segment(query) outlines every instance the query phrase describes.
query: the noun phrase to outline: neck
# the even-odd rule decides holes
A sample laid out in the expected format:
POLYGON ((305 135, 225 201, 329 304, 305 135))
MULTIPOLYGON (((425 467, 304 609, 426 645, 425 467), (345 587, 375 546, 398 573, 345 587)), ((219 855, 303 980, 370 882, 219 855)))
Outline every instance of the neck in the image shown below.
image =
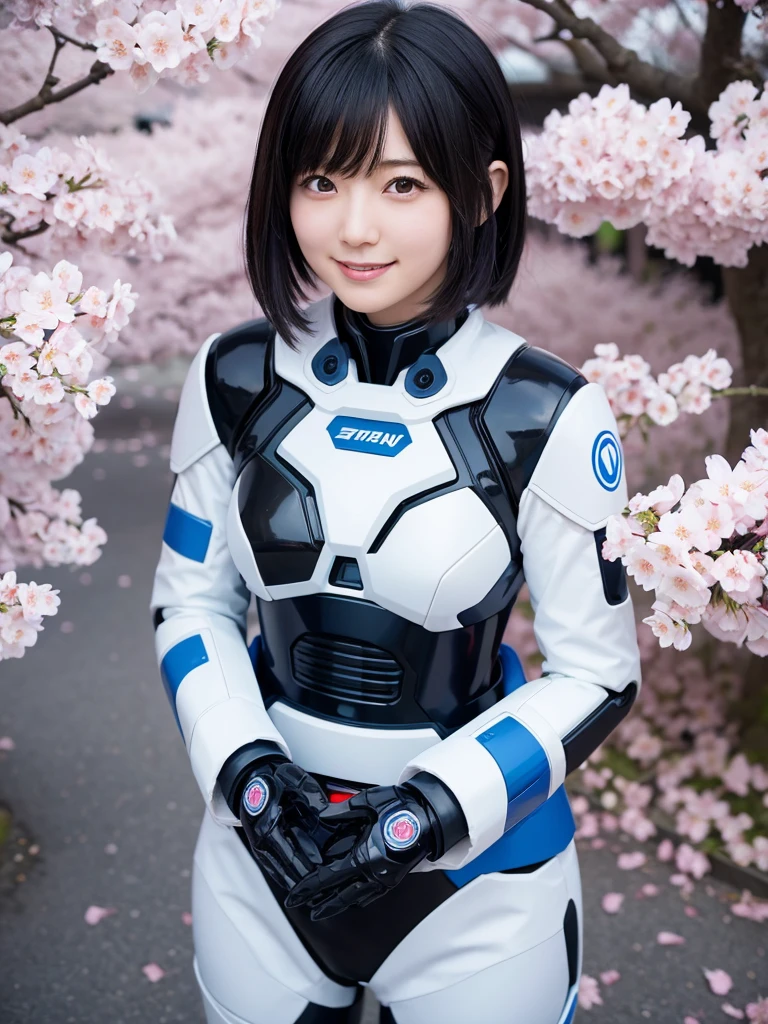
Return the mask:
POLYGON ((457 332, 469 315, 466 309, 450 320, 428 324, 418 317, 398 324, 384 326, 373 324, 365 314, 350 310, 335 296, 334 301, 334 315, 340 340, 348 346, 358 369, 358 378, 361 382, 391 385, 402 369, 412 364, 424 351, 434 351, 457 332))

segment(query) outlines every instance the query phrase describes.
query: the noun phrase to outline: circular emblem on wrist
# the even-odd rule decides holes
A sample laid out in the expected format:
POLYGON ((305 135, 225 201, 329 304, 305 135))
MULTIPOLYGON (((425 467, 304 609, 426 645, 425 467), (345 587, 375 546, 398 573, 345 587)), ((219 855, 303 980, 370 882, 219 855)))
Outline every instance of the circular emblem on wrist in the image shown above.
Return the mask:
POLYGON ((247 784, 243 797, 243 802, 245 807, 249 814, 255 816, 259 814, 264 810, 269 794, 269 790, 266 781, 261 777, 256 777, 247 784))
POLYGON ((408 849, 416 843, 420 835, 421 826, 417 817, 408 810, 393 812, 385 820, 382 827, 385 844, 389 849, 400 850, 408 849))

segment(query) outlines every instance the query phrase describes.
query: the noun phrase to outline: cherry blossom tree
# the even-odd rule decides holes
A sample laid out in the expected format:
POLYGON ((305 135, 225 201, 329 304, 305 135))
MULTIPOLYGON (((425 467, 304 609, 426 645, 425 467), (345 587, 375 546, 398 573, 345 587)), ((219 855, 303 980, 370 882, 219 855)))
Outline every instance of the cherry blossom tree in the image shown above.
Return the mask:
MULTIPOLYGON (((766 34, 765 6, 752 0, 695 0, 605 3, 600 0, 518 0, 502 5, 488 3, 487 16, 502 11, 508 35, 523 34, 522 44, 532 49, 546 44, 549 63, 557 45, 568 54, 574 91, 600 88, 596 97, 584 90, 570 103, 566 115, 554 110, 545 121, 543 133, 529 140, 527 163, 530 212, 575 237, 592 233, 605 219, 620 229, 645 223, 648 243, 663 249, 668 257, 690 266, 698 256, 709 256, 722 267, 725 293, 740 336, 743 383, 768 388, 768 365, 763 344, 768 330, 768 217, 768 94, 764 93, 766 34), (644 52, 654 53, 654 41, 665 46, 655 60, 643 59, 625 38, 640 38, 644 52), (646 29, 645 38, 638 35, 638 20, 646 29), (525 14, 518 23, 514 17, 525 8, 525 14)), ((727 454, 737 459, 753 426, 768 421, 768 393, 752 401, 733 404, 727 454)))
POLYGON ((267 0, 181 2, 168 11, 165 4, 118 1, 113 5, 63 0, 15 0, 3 8, 7 28, 47 30, 53 39, 53 51, 42 86, 34 96, 0 114, 0 240, 28 258, 59 258, 51 272, 16 263, 10 249, 0 253, 0 354, 0 451, 4 455, 0 479, 0 659, 20 656, 35 643, 45 615, 55 614, 60 600, 49 584, 20 583, 15 569, 21 565, 91 564, 107 537, 94 519, 82 520, 80 495, 70 488, 59 492, 52 484, 69 474, 93 443, 92 416, 115 394, 111 376, 93 376, 108 365, 116 336, 128 323, 139 295, 118 278, 108 291, 95 282, 83 289, 83 272, 67 258, 86 251, 159 261, 176 234, 170 217, 159 211, 155 189, 140 176, 119 174, 104 154, 81 135, 71 148, 33 144, 15 125, 20 119, 70 97, 122 70, 137 91, 143 91, 165 74, 187 85, 206 81, 214 67, 226 70, 259 44, 263 24, 271 18, 275 5, 267 0), (67 45, 97 54, 88 74, 59 90, 55 69, 62 51, 67 45), (42 249, 26 249, 36 239, 45 241, 42 249))

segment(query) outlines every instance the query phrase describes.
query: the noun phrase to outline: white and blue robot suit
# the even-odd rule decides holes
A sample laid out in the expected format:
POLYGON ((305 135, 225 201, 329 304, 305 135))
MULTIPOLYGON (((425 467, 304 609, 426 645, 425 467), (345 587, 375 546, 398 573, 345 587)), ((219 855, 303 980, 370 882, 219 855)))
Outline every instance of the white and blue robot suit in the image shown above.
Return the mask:
POLYGON ((573 821, 563 783, 628 712, 640 683, 635 624, 622 567, 600 557, 607 519, 627 503, 620 442, 605 392, 569 365, 468 309, 450 323, 377 328, 331 295, 309 305, 310 326, 292 350, 263 318, 210 337, 195 358, 183 389, 170 452, 175 478, 152 599, 161 674, 207 807, 194 856, 193 911, 195 966, 209 1024, 346 1024, 360 1020, 362 986, 369 986, 382 1005, 382 1021, 417 1024, 570 1024, 574 1017, 582 954, 582 906, 573 821), (544 658, 541 678, 526 681, 513 651, 500 640, 523 579, 530 589, 536 639, 544 658), (262 632, 246 645, 246 611, 254 594, 262 632))

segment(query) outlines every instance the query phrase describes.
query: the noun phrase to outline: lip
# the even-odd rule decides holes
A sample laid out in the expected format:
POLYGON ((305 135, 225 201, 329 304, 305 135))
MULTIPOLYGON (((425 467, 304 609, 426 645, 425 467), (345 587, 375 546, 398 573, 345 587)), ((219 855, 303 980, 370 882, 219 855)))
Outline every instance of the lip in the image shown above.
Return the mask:
MULTIPOLYGON (((377 267, 377 269, 356 270, 351 268, 341 261, 335 260, 340 269, 345 276, 352 280, 361 281, 365 281, 380 277, 393 265, 395 261, 378 267, 375 263, 367 264, 372 267, 377 267)), ((360 266, 366 266, 366 264, 360 264, 360 266)))

